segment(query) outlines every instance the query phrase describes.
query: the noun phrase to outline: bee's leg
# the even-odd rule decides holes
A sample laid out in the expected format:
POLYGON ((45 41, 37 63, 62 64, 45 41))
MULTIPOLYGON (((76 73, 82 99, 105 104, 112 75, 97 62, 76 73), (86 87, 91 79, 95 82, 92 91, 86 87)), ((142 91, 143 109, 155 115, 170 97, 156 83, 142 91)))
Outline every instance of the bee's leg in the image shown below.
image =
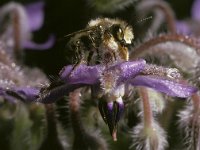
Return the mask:
POLYGON ((90 51, 88 56, 87 59, 87 65, 90 65, 92 57, 94 53, 93 51, 90 51))
POLYGON ((76 61, 75 64, 74 64, 72 69, 69 75, 70 76, 71 76, 77 67, 84 62, 84 58, 83 51, 85 50, 82 50, 80 45, 80 41, 78 41, 77 43, 76 41, 75 48, 75 57, 76 61))
POLYGON ((118 60, 117 59, 116 54, 117 53, 113 52, 114 61, 118 60))
MULTIPOLYGON (((94 53, 94 48, 97 54, 97 60, 95 60, 95 63, 98 63, 100 56, 98 46, 99 48, 99 43, 95 42, 95 39, 90 33, 89 38, 92 44, 93 49, 92 47, 93 50, 90 52, 88 58, 89 56, 88 60, 91 60, 92 57, 94 53)), ((87 61, 89 62, 91 61, 87 61)))
POLYGON ((97 56, 97 58, 96 63, 99 64, 102 58, 101 58, 98 47, 96 50, 97 56))
POLYGON ((74 64, 72 70, 70 74, 81 64, 82 64, 82 61, 78 61, 78 62, 74 64))
POLYGON ((73 65, 72 69, 69 75, 70 76, 72 76, 73 72, 85 61, 81 60, 79 61, 73 65))

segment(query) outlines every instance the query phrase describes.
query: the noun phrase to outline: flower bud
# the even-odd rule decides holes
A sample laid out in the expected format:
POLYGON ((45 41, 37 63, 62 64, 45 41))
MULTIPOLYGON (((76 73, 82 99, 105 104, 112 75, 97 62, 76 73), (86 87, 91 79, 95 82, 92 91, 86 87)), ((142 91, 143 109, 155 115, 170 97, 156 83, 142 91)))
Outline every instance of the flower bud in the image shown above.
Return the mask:
POLYGON ((110 131, 110 133, 112 136, 114 141, 118 140, 117 139, 116 135, 117 129, 117 124, 120 119, 122 114, 124 110, 124 104, 121 97, 118 97, 116 100, 116 101, 105 102, 107 101, 101 99, 99 102, 99 109, 103 119, 108 126, 110 131))

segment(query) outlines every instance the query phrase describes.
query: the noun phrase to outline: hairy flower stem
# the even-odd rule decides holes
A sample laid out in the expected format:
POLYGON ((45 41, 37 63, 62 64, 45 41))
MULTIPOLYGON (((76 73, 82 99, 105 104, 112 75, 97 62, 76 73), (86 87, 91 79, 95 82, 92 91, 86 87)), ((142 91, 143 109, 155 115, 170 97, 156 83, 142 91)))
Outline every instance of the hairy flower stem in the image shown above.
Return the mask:
POLYGON ((194 110, 195 112, 199 112, 200 110, 200 98, 198 94, 194 94, 192 97, 192 99, 194 110))
POLYGON ((193 111, 192 124, 191 122, 192 126, 191 126, 193 133, 192 131, 191 135, 193 139, 192 142, 193 140, 192 144, 193 142, 192 146, 193 144, 194 149, 199 150, 200 146, 199 144, 200 142, 199 143, 200 134, 199 136, 200 131, 199 122, 200 124, 199 120, 200 106, 200 99, 198 94, 194 94, 192 97, 194 112, 193 111))
POLYGON ((90 145, 90 144, 94 144, 92 143, 90 143, 92 139, 88 139, 88 137, 89 137, 84 128, 81 120, 80 107, 80 92, 81 88, 77 89, 72 92, 70 92, 69 97, 69 102, 70 114, 72 126, 74 134, 74 140, 72 148, 74 150, 85 149, 89 149, 90 145))
POLYGON ((77 89, 75 90, 69 94, 69 102, 70 112, 72 124, 73 130, 75 134, 75 136, 82 136, 83 133, 85 133, 85 130, 83 126, 82 127, 82 123, 80 113, 80 89, 77 89))
POLYGON ((142 100, 143 108, 144 125, 144 128, 150 128, 152 125, 152 118, 153 120, 152 112, 149 100, 148 95, 147 89, 143 87, 140 87, 139 89, 139 93, 142 100))
POLYGON ((200 54, 200 44, 198 40, 198 39, 190 37, 184 35, 176 34, 165 34, 167 35, 162 35, 155 38, 149 40, 145 42, 139 46, 135 48, 131 52, 129 56, 131 61, 132 60, 138 58, 138 57, 143 55, 146 51, 148 51, 155 46, 159 44, 164 44, 166 42, 179 42, 189 46, 193 48, 197 51, 198 54, 200 54))
POLYGON ((12 13, 13 17, 12 15, 13 19, 13 30, 14 36, 13 34, 14 38, 13 36, 14 40, 14 54, 17 60, 20 60, 21 55, 20 48, 21 50, 20 44, 21 46, 20 42, 21 44, 20 38, 21 40, 20 33, 20 19, 19 14, 17 10, 13 10, 12 13))
POLYGON ((58 138, 57 127, 56 122, 55 113, 54 109, 53 104, 46 104, 45 107, 46 111, 47 127, 47 133, 46 137, 41 146, 39 150, 51 149, 54 150, 63 150, 63 148, 58 138))
POLYGON ((81 88, 80 88, 78 89, 77 89, 72 92, 70 92, 69 97, 69 104, 70 114, 72 126, 74 133, 74 140, 72 148, 74 150, 107 150, 107 147, 104 141, 99 135, 94 135, 96 134, 95 132, 93 133, 86 129, 83 125, 81 117, 81 110, 80 106, 81 106, 80 98, 80 94, 81 88))
POLYGON ((176 33, 175 18, 174 14, 171 8, 167 3, 163 1, 158 1, 161 2, 154 6, 155 7, 156 7, 162 10, 165 15, 166 20, 168 28, 168 29, 170 32, 171 33, 176 33))
POLYGON ((47 128, 48 132, 47 136, 52 136, 57 137, 56 123, 54 110, 53 105, 54 104, 48 104, 46 105, 45 106, 46 111, 47 123, 47 128))

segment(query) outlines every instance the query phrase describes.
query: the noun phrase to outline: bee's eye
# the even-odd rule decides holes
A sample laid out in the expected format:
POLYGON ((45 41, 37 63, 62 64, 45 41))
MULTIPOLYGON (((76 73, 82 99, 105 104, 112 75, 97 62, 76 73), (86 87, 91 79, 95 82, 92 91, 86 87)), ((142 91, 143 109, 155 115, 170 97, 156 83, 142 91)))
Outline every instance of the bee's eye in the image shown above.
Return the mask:
POLYGON ((119 28, 117 34, 118 39, 121 41, 124 37, 124 36, 123 32, 121 28, 119 28))
POLYGON ((113 25, 112 28, 112 33, 117 40, 122 41, 124 38, 124 34, 122 28, 118 25, 113 25))

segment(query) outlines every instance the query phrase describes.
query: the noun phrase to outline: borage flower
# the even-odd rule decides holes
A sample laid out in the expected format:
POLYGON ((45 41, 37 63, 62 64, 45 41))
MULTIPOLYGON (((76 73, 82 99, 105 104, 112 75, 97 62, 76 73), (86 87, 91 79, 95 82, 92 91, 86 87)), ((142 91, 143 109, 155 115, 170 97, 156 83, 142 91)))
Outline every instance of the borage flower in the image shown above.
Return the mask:
POLYGON ((82 65, 78 66, 74 71, 72 66, 68 66, 64 67, 60 73, 60 80, 52 82, 49 86, 43 88, 39 93, 37 89, 29 88, 31 89, 23 88, 14 88, 10 91, 13 91, 17 94, 24 100, 28 100, 33 101, 35 97, 37 102, 48 103, 52 103, 56 100, 66 95, 74 90, 74 89, 86 86, 93 86, 100 87, 99 90, 101 94, 97 97, 101 100, 99 100, 99 108, 104 121, 108 124, 111 134, 116 141, 116 130, 117 124, 119 120, 124 109, 123 98, 125 91, 125 85, 139 86, 143 86, 148 87, 171 96, 173 96, 185 98, 190 96, 198 90, 195 87, 188 85, 178 78, 179 75, 176 69, 159 67, 154 65, 150 65, 146 64, 145 60, 142 59, 134 61, 130 61, 117 64, 107 68, 103 65, 98 65, 92 66, 82 65))
POLYGON ((60 77, 59 80, 53 82, 46 87, 42 88, 40 93, 38 89, 32 88, 25 88, 21 87, 13 88, 8 91, 3 91, 4 96, 10 96, 10 92, 14 98, 17 94, 23 101, 34 101, 44 103, 53 103, 58 99, 68 94, 74 90, 81 87, 90 86, 101 87, 98 90, 101 94, 98 95, 99 101, 99 109, 104 120, 108 125, 112 136, 114 140, 118 140, 116 138, 117 124, 124 110, 123 97, 126 90, 125 86, 129 85, 134 86, 143 86, 151 88, 157 91, 162 92, 170 96, 185 98, 190 96, 197 91, 197 88, 191 86, 184 82, 180 79, 180 75, 177 71, 177 69, 171 68, 165 68, 154 65, 147 64, 145 60, 139 58, 139 60, 123 62, 124 63, 119 63, 109 67, 105 67, 104 65, 97 65, 93 66, 81 65, 74 69, 71 65, 64 67, 60 73, 60 77))

